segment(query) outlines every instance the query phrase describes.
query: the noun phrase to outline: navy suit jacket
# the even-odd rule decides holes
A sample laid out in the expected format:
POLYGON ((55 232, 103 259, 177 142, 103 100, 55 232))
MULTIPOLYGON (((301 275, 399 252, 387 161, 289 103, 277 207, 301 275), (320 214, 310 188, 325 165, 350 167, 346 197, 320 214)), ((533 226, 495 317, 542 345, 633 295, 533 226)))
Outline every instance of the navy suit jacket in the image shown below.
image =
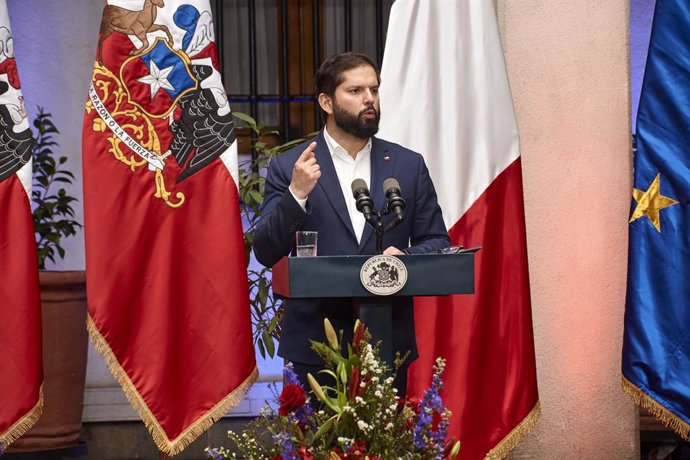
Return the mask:
MULTIPOLYGON (((257 258, 264 266, 271 266, 295 250, 295 232, 301 230, 318 231, 318 256, 341 255, 376 255, 376 238, 371 226, 365 225, 360 244, 357 241, 332 159, 324 136, 322 132, 316 137, 317 146, 314 152, 322 174, 308 198, 305 213, 288 190, 295 162, 310 142, 306 142, 272 159, 267 172, 263 211, 254 239, 254 250, 257 258)), ((448 246, 450 242, 438 203, 435 190, 422 156, 402 146, 372 137, 370 192, 376 211, 385 207, 385 198, 382 186, 384 180, 391 177, 398 180, 406 206, 403 219, 397 227, 383 236, 383 250, 389 246, 405 249, 411 254, 428 253, 448 246)), ((327 316, 336 329, 344 331, 346 341, 351 337, 354 320, 351 299, 288 299, 285 304, 281 337, 278 354, 292 361, 308 364, 319 364, 323 362, 310 348, 309 339, 324 341, 323 318, 327 316)), ((393 349, 402 352, 411 351, 411 360, 417 357, 412 299, 404 297, 394 299, 393 338, 393 349)), ((384 227, 393 217, 392 213, 384 217, 384 227)))

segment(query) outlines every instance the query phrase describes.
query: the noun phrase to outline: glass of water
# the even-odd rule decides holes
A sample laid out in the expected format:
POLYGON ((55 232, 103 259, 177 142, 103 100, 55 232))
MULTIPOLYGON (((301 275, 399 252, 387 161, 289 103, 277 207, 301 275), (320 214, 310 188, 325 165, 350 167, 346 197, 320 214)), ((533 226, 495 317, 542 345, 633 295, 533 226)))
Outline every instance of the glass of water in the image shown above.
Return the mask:
POLYGON ((314 231, 297 231, 296 234, 296 253, 297 257, 317 256, 317 242, 318 232, 314 231))

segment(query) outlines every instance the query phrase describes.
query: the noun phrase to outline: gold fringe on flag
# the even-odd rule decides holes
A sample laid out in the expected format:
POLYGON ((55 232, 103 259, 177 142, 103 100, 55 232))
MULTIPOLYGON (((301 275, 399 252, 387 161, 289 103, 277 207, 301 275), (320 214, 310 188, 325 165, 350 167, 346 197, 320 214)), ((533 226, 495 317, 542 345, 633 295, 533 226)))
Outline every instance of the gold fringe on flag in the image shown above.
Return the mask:
POLYGON ((631 397, 636 404, 646 409, 657 419, 666 426, 670 428, 687 441, 690 441, 690 426, 684 421, 656 401, 646 393, 623 376, 622 379, 622 390, 631 397))
POLYGON ((537 422, 541 414, 540 402, 538 400, 534 407, 526 417, 505 437, 485 456, 485 460, 496 460, 504 458, 508 453, 516 447, 519 442, 523 440, 526 435, 531 431, 537 422))
POLYGON ((243 401, 252 385, 258 378, 258 371, 256 367, 239 387, 229 394, 206 413, 200 417, 175 439, 170 440, 126 373, 121 366, 109 345, 97 328, 89 313, 87 319, 87 328, 91 340, 96 350, 103 358, 112 375, 121 387, 134 410, 138 413, 151 435, 154 442, 160 451, 170 456, 174 456, 182 451, 221 418, 231 409, 243 401))
POLYGON ((43 396, 43 385, 40 386, 39 393, 39 397, 37 402, 34 407, 21 418, 11 426, 4 433, 0 433, 0 452, 5 449, 29 430, 39 419, 42 413, 44 399, 43 396))

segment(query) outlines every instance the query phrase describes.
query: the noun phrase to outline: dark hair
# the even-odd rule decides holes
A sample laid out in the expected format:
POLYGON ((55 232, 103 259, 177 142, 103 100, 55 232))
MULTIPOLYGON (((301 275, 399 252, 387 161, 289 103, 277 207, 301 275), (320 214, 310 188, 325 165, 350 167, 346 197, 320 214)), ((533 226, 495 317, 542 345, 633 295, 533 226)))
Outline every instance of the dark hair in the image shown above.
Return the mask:
MULTIPOLYGON (((379 84, 380 82, 380 73, 375 63, 367 56, 363 54, 355 52, 346 52, 331 57, 324 61, 315 74, 316 97, 323 93, 333 98, 336 89, 343 81, 343 73, 349 70, 362 66, 368 66, 374 69, 379 84)), ((327 113, 322 110, 322 115, 324 122, 327 117, 327 113)))

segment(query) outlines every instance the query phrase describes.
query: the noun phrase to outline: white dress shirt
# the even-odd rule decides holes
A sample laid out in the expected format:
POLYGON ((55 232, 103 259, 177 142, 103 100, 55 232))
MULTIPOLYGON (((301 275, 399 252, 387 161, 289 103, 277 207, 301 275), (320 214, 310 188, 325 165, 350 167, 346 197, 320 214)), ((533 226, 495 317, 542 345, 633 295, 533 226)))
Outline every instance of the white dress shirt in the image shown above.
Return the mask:
POLYGON ((352 193, 351 186, 352 181, 359 178, 364 180, 369 188, 371 173, 371 162, 370 160, 372 143, 370 138, 364 148, 357 153, 354 159, 349 155, 347 151, 332 138, 324 127, 324 135, 338 178, 355 234, 359 243, 360 241, 366 224, 364 215, 356 209, 356 203, 352 193))
MULTIPOLYGON (((369 188, 371 173, 371 164, 370 160, 372 143, 370 138, 362 150, 357 153, 354 159, 349 155, 347 151, 332 138, 324 126, 324 137, 334 165, 338 179, 345 201, 350 218, 358 243, 360 243, 366 222, 363 214, 356 209, 356 203, 351 190, 351 185, 352 181, 358 178, 364 180, 369 188)), ((303 209, 306 209, 307 198, 301 200, 294 196, 294 193, 290 190, 293 196, 303 209)))

